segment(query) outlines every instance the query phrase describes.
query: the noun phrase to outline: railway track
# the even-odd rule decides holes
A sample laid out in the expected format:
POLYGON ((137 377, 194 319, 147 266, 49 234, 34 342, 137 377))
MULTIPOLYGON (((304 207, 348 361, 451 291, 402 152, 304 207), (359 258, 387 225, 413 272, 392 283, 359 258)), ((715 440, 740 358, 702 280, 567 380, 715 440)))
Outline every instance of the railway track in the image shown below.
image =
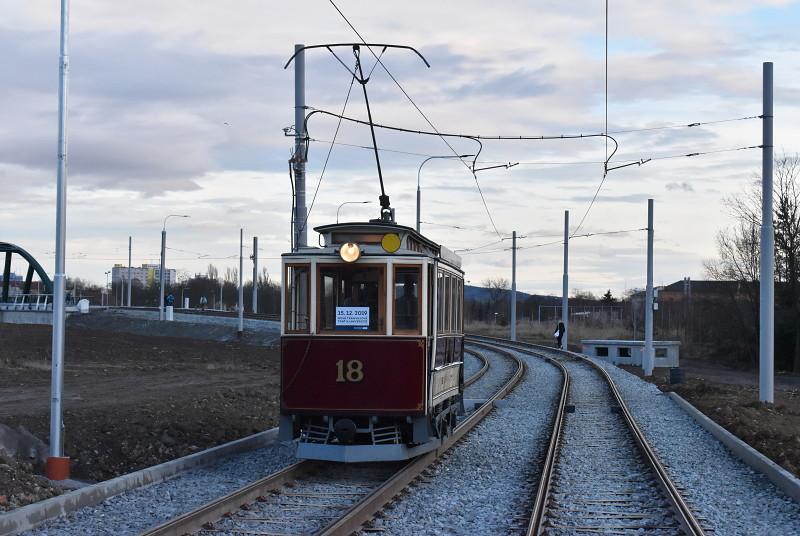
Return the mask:
MULTIPOLYGON (((508 352, 500 351, 516 364, 515 371, 495 394, 463 420, 440 448, 407 462, 391 464, 342 464, 314 461, 302 461, 144 532, 141 536, 181 536, 185 534, 212 535, 264 535, 314 534, 319 535, 349 534, 357 530, 466 434, 492 410, 495 400, 505 397, 522 378, 525 368, 522 361, 508 352)), ((477 350, 470 350, 483 364, 480 370, 465 381, 465 385, 471 385, 480 379, 490 367, 490 361, 477 350)))
POLYGON ((471 337, 470 341, 478 341, 501 348, 513 348, 550 361, 562 371, 563 382, 548 448, 543 458, 540 478, 526 535, 609 534, 702 535, 706 532, 683 498, 636 423, 611 378, 602 367, 579 355, 544 347, 483 337, 471 337))

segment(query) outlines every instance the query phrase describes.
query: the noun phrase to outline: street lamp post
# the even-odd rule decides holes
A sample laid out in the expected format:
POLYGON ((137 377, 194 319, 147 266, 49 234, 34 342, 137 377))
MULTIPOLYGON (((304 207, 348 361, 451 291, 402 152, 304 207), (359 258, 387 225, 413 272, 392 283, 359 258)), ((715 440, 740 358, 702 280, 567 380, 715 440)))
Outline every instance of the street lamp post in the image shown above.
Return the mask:
POLYGON ((105 305, 108 306, 110 305, 109 294, 109 274, 111 274, 111 271, 107 271, 103 273, 105 273, 107 280, 106 285, 104 290, 105 298, 105 305))
POLYGON ((417 196, 416 210, 417 214, 416 232, 420 233, 421 209, 421 200, 420 177, 422 168, 429 160, 436 159, 442 159, 463 158, 476 156, 472 154, 467 154, 463 155, 453 155, 431 156, 422 161, 418 169, 417 196))
POLYGON ((169 217, 189 218, 189 215, 171 214, 165 217, 162 227, 161 240, 160 275, 159 273, 160 283, 159 316, 160 321, 164 321, 164 287, 165 265, 166 234, 166 223, 169 217))
POLYGON ((347 202, 341 203, 337 209, 336 222, 338 225, 339 221, 339 213, 342 206, 349 204, 368 204, 372 202, 370 201, 349 201, 347 202))

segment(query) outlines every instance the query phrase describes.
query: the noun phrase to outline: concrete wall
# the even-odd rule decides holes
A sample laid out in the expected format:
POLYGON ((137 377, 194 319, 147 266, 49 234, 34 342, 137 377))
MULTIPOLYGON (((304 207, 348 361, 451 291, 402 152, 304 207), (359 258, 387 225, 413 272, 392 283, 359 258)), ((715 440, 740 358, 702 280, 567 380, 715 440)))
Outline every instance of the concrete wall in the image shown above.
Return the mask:
POLYGON ((43 324, 52 325, 52 311, 18 311, 4 310, 0 309, 0 323, 25 324, 43 324))
MULTIPOLYGON (((644 352, 644 341, 608 340, 582 340, 582 353, 616 365, 626 365, 641 366, 644 352)), ((680 341, 654 341, 655 359, 655 367, 679 367, 679 353, 680 341)))

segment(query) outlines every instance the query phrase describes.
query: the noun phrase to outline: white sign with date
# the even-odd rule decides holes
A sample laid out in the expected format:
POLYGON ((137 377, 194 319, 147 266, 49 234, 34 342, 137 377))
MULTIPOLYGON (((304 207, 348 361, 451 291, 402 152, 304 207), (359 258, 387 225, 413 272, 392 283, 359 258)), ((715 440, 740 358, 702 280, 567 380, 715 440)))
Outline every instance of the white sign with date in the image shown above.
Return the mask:
POLYGON ((369 307, 336 307, 336 329, 345 330, 369 330, 369 307))

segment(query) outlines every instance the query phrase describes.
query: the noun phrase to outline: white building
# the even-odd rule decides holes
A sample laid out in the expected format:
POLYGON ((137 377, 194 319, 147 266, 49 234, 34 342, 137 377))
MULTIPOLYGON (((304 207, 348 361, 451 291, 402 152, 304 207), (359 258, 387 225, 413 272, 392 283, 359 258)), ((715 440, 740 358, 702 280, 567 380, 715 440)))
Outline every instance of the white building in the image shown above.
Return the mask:
MULTIPOLYGON (((139 267, 131 267, 131 280, 138 281, 144 286, 149 286, 153 284, 158 284, 160 280, 160 264, 143 264, 139 267)), ((121 264, 115 264, 112 268, 111 281, 127 283, 128 279, 128 267, 121 264)), ((176 269, 171 269, 167 268, 165 271, 165 284, 172 285, 176 284, 177 274, 176 269)))

